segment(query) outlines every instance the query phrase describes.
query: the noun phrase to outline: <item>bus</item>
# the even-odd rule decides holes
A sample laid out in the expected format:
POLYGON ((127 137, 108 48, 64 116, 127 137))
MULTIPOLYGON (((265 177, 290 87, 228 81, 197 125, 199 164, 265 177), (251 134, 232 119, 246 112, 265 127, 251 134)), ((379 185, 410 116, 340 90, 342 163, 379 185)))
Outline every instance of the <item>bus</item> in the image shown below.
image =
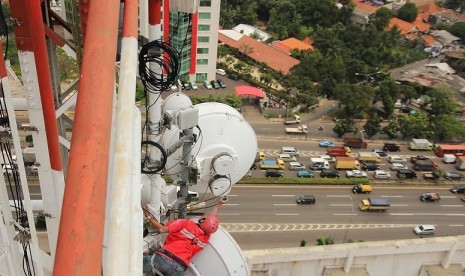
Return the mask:
POLYGON ((443 157, 445 153, 446 154, 452 154, 456 156, 456 157, 465 155, 465 145, 463 144, 454 145, 450 144, 437 144, 435 148, 434 149, 435 154, 439 157, 443 157))

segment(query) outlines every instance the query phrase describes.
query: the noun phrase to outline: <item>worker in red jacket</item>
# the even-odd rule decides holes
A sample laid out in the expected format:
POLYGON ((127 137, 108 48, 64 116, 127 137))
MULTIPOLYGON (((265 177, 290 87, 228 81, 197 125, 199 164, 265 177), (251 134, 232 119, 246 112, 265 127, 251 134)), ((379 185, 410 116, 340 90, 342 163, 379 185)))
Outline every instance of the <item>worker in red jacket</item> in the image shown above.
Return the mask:
POLYGON ((143 260, 143 273, 157 272, 157 270, 167 276, 180 276, 189 266, 191 258, 203 249, 208 244, 211 234, 217 231, 219 226, 218 213, 220 206, 226 202, 228 198, 221 198, 217 203, 212 210, 211 214, 202 218, 196 224, 194 221, 186 219, 179 219, 171 221, 164 225, 158 222, 145 207, 144 214, 154 228, 161 233, 169 233, 166 239, 164 246, 154 254, 148 255, 144 255, 143 260))

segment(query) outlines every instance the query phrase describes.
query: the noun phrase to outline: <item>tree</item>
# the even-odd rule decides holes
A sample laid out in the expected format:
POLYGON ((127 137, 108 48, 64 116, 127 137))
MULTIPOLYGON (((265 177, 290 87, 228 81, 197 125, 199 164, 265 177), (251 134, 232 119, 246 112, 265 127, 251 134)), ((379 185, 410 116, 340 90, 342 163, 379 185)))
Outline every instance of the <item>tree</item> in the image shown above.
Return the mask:
POLYGON ((426 115, 421 112, 411 115, 401 115, 399 118, 400 131, 404 139, 405 138, 427 138, 432 136, 433 132, 428 119, 426 115))
POLYGON ((341 120, 337 121, 334 128, 333 127, 333 132, 335 132, 338 136, 339 138, 343 136, 344 134, 349 133, 356 133, 358 132, 358 128, 355 125, 355 123, 353 119, 348 118, 348 119, 341 120))
POLYGON ((344 104, 343 110, 347 117, 352 118, 359 116, 370 107, 374 93, 373 87, 369 85, 338 84, 334 90, 334 94, 337 99, 344 104))
POLYGON ((465 41, 465 22, 461 21, 458 21, 450 27, 450 30, 451 34, 452 34, 460 38, 461 38, 462 41, 465 41))
POLYGON ((398 137, 398 126, 397 121, 391 120, 387 126, 383 127, 381 131, 382 133, 387 135, 390 140, 394 139, 398 137))
POLYGON ((397 15, 398 18, 408 22, 414 22, 418 14, 418 9, 414 3, 407 3, 399 9, 397 15))
POLYGON ((447 114, 443 114, 438 116, 435 116, 432 123, 434 132, 435 134, 441 141, 446 139, 449 140, 461 138, 462 139, 465 135, 465 128, 463 124, 457 118, 452 115, 447 114))
POLYGON ((384 7, 380 7, 375 13, 370 16, 370 24, 374 25, 377 30, 379 31, 383 31, 388 26, 389 22, 393 15, 393 13, 391 10, 384 7))
POLYGON ((450 89, 445 87, 439 87, 433 88, 428 93, 431 99, 431 108, 430 113, 434 115, 449 114, 454 112, 457 110, 457 106, 456 102, 452 98, 452 93, 450 89))
POLYGON ((363 127, 363 128, 365 132, 368 137, 371 137, 377 134, 381 129, 380 122, 381 124, 382 119, 374 112, 372 112, 369 117, 366 123, 363 127))
POLYGON ((380 83, 379 87, 376 92, 376 98, 377 100, 381 100, 383 103, 384 109, 387 115, 389 116, 393 113, 396 100, 399 99, 400 95, 400 88, 398 84, 393 80, 391 79, 387 79, 380 83))
POLYGON ((463 11, 465 8, 465 2, 462 0, 445 0, 445 3, 444 3, 447 8, 456 10, 457 9, 461 9, 463 11))

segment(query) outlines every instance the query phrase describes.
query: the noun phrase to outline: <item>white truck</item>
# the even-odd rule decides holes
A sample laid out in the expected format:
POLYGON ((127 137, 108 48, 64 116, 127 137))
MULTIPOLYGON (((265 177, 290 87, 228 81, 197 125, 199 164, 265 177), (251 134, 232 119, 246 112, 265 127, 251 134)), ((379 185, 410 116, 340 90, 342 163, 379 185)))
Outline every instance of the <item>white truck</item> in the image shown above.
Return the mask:
POLYGON ((357 155, 357 159, 362 162, 370 162, 379 163, 381 162, 381 158, 378 153, 374 152, 359 152, 357 155))
POLYGON ((465 156, 458 156, 456 160, 456 164, 455 165, 458 170, 465 170, 465 156))
POLYGON ((433 144, 426 139, 412 139, 410 143, 409 141, 409 149, 412 150, 432 150, 433 148, 433 144))
POLYGON ((299 124, 301 121, 300 116, 296 115, 293 115, 293 118, 287 118, 282 122, 286 125, 299 124))
POLYGON ((291 134, 307 134, 308 132, 308 130, 307 125, 301 125, 295 128, 285 128, 286 133, 291 134))
POLYGON ((324 159, 320 158, 310 158, 310 163, 309 165, 310 169, 314 170, 329 169, 330 167, 330 165, 328 161, 324 159))

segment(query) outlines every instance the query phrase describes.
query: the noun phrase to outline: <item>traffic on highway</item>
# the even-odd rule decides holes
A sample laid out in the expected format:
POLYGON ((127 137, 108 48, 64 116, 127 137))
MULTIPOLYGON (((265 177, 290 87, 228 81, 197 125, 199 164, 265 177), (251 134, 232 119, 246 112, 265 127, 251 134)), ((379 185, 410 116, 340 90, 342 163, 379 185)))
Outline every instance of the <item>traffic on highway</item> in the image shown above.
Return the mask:
POLYGON ((327 186, 265 185, 244 185, 238 184, 233 187, 228 203, 224 205, 221 215, 221 225, 228 230, 243 249, 257 249, 287 247, 296 247, 302 239, 308 241, 309 245, 314 245, 317 237, 331 237, 338 243, 353 241, 369 241, 428 237, 428 235, 418 235, 414 233, 414 227, 431 225, 435 227, 434 236, 462 235, 465 227, 465 203, 460 199, 461 194, 452 193, 448 187, 392 187, 374 186, 370 194, 357 194, 352 192, 352 186, 348 185, 340 186, 327 186), (360 210, 360 203, 368 198, 378 198, 390 202, 390 208, 383 212, 369 212, 360 210), (316 204, 300 204, 296 201, 300 195, 312 195, 316 204), (431 201, 423 199, 429 196, 433 196, 431 201))

